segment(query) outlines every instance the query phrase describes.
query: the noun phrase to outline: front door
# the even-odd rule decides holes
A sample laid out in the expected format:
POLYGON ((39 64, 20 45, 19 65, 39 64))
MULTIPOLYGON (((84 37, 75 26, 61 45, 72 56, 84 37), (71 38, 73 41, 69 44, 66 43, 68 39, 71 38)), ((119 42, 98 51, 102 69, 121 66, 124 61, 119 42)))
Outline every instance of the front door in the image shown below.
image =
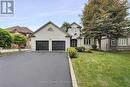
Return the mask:
POLYGON ((70 46, 73 47, 77 47, 77 39, 71 39, 71 43, 70 46))

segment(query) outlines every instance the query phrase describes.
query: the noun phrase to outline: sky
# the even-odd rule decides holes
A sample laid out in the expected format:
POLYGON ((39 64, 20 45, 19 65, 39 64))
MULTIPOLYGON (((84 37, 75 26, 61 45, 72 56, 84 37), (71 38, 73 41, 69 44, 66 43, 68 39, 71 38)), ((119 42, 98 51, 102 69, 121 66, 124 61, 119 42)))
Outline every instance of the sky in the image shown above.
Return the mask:
POLYGON ((74 22, 81 23, 79 14, 80 16, 82 13, 82 11, 84 6, 87 1, 88 0, 15 0, 15 14, 12 16, 0 16, 0 26, 1 28, 5 28, 15 26, 24 26, 29 28, 34 31, 38 29, 38 28, 42 26, 49 21, 51 21, 58 25, 59 26, 61 26, 64 21, 71 23, 74 22))
MULTIPOLYGON (((85 3, 87 3, 87 0, 15 0, 15 14, 12 16, 0 16, 0 28, 6 28, 14 26, 18 26, 27 27, 33 31, 37 30, 37 29, 45 24, 49 21, 51 21, 56 24, 56 25, 61 26, 63 22, 70 22, 68 23, 76 22, 80 24, 81 24, 80 16, 84 7, 85 3)), ((130 0, 129 1, 130 3, 130 0)))

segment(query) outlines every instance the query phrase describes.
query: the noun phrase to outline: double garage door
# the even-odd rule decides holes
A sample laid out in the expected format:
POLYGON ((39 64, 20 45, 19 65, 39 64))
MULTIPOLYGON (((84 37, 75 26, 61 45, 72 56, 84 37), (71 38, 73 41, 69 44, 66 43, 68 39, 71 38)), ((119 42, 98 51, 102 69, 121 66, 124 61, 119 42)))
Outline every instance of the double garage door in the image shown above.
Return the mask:
MULTIPOLYGON (((52 48, 52 51, 65 51, 65 41, 52 41, 52 46, 51 44, 52 48)), ((49 49, 49 41, 36 41, 36 50, 38 51, 43 50, 48 51, 49 49)))

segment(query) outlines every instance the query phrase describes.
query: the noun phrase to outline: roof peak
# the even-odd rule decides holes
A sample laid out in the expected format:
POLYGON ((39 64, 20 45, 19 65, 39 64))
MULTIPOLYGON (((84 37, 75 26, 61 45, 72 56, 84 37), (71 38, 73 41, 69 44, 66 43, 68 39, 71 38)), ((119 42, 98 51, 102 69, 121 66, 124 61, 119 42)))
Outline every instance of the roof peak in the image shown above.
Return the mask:
POLYGON ((63 31, 61 28, 51 21, 48 22, 38 29, 33 33, 33 35, 45 27, 49 24, 51 24, 56 27, 61 31, 66 34, 69 35, 68 33, 63 31))
POLYGON ((70 25, 72 25, 75 24, 81 28, 82 28, 78 23, 74 22, 70 25))

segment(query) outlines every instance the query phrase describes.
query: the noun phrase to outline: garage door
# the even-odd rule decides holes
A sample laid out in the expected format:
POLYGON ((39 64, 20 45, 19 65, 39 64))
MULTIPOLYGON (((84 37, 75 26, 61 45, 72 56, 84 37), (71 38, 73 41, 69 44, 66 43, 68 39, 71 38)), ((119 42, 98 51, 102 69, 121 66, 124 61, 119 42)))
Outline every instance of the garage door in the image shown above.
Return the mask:
POLYGON ((55 51, 65 51, 65 41, 52 41, 52 50, 55 51))
POLYGON ((37 51, 42 50, 49 50, 49 41, 36 41, 36 49, 37 51))

